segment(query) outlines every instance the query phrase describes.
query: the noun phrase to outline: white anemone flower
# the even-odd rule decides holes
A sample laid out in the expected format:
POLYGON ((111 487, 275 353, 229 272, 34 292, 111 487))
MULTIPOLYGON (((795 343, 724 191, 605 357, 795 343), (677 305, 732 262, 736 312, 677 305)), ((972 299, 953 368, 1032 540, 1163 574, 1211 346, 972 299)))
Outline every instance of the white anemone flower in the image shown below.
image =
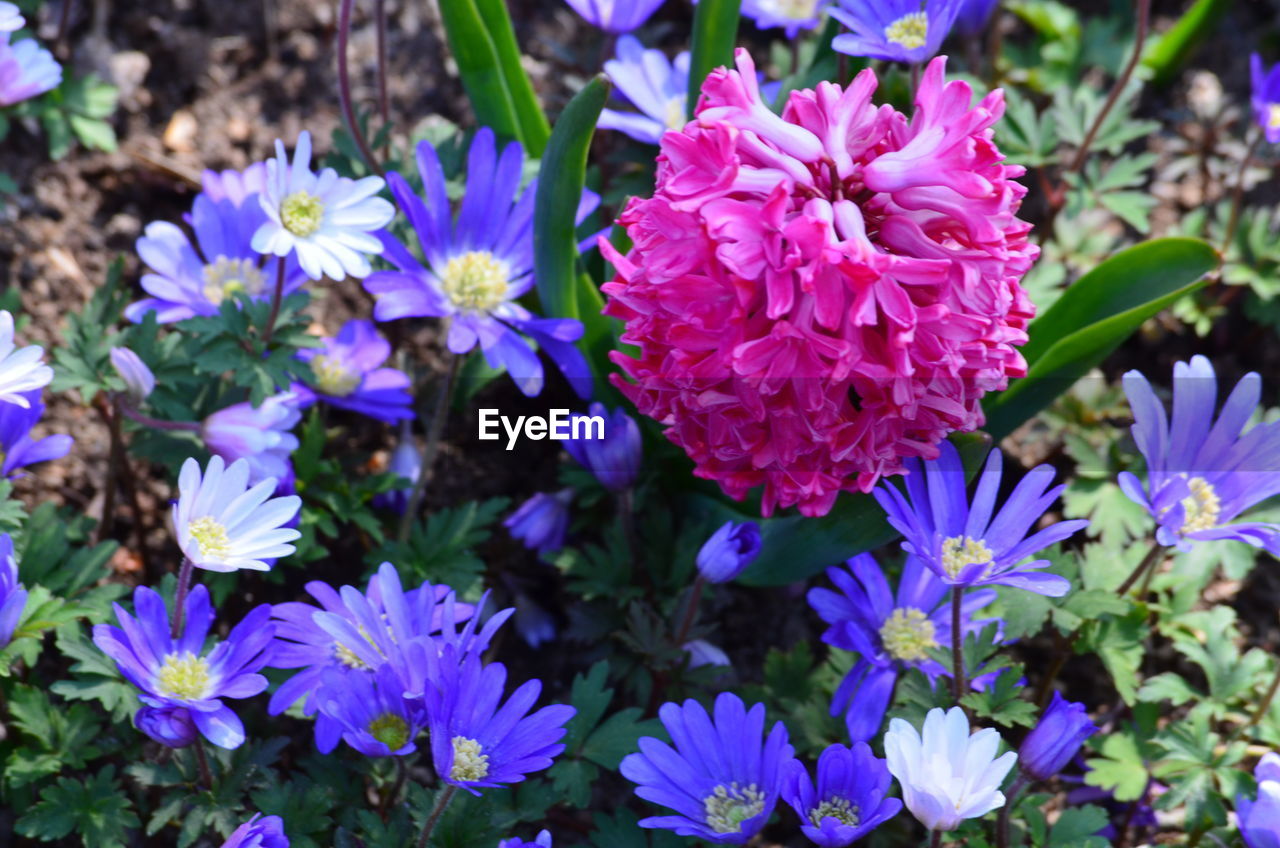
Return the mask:
POLYGON ((382 254, 382 244, 374 234, 394 218, 395 209, 389 201, 375 196, 384 186, 383 178, 371 176, 356 180, 339 176, 332 168, 325 168, 318 175, 310 170, 311 140, 308 131, 300 134, 291 165, 281 141, 276 140, 276 157, 266 162, 267 174, 265 186, 258 199, 268 218, 253 235, 251 246, 256 252, 284 257, 295 251, 300 267, 314 281, 324 277, 340 281, 348 276, 363 278, 373 271, 366 254, 382 254))
POLYGON ((25 409, 31 406, 22 393, 38 390, 47 385, 53 378, 53 369, 42 362, 43 348, 37 345, 17 348, 14 342, 14 318, 8 311, 0 310, 0 402, 10 402, 25 409))
POLYGON ((194 566, 216 572, 226 572, 244 569, 269 571, 268 562, 293 553, 295 549, 290 543, 301 536, 297 530, 284 527, 298 512, 301 502, 298 496, 271 498, 277 482, 271 477, 249 488, 250 464, 242 458, 227 466, 221 457, 213 456, 202 476, 199 464, 193 457, 186 460, 179 475, 179 499, 173 507, 174 528, 181 551, 194 566))
POLYGON ((951 831, 965 819, 977 818, 1004 805, 1006 799, 999 787, 1018 758, 1012 751, 996 758, 1002 739, 995 729, 982 729, 970 735, 969 723, 962 709, 954 707, 946 713, 938 707, 929 711, 920 734, 908 721, 893 718, 883 740, 888 769, 900 783, 905 805, 917 819, 932 831, 951 831))
POLYGON ((0 0, 0 32, 13 32, 22 28, 25 23, 24 19, 20 12, 19 8, 13 3, 0 0))

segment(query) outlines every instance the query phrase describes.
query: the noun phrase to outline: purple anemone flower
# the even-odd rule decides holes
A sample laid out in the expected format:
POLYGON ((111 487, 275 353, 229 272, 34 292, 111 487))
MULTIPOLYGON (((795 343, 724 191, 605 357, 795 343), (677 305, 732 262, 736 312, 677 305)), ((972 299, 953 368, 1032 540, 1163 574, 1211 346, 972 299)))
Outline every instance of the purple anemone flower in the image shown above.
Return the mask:
POLYGON ((1252 93, 1252 104, 1255 120, 1262 129, 1268 142, 1273 143, 1280 143, 1280 63, 1266 69, 1259 54, 1252 54, 1251 59, 1252 93))
POLYGON ((147 706, 158 708, 179 708, 187 710, 194 725, 207 740, 222 748, 236 748, 246 740, 243 725, 234 711, 223 703, 222 698, 250 698, 266 689, 269 681, 257 672, 270 662, 275 628, 270 624, 271 606, 265 603, 252 610, 209 654, 202 653, 214 616, 207 588, 199 584, 188 593, 184 608, 184 629, 177 639, 172 638, 166 604, 157 592, 141 585, 134 591, 135 618, 118 604, 112 604, 120 627, 100 623, 93 628, 93 639, 98 648, 114 660, 120 673, 139 690, 139 699, 147 706))
POLYGON ((27 404, 25 408, 16 404, 0 402, 0 476, 7 478, 22 476, 19 470, 37 463, 61 458, 69 452, 74 440, 68 435, 58 434, 36 439, 31 438, 31 430, 43 415, 45 409, 40 390, 21 393, 27 404))
POLYGON ((748 712, 740 698, 731 693, 721 693, 714 702, 714 721, 703 706, 691 698, 682 704, 665 703, 658 714, 675 747, 649 736, 639 739, 640 753, 629 754, 621 763, 620 772, 637 785, 636 795, 671 809, 677 814, 641 819, 640 827, 674 830, 676 834, 722 844, 745 844, 766 824, 781 793, 787 765, 794 757, 784 724, 777 722, 764 740, 765 707, 757 703, 748 712))
POLYGON ((966 475, 955 447, 944 440, 938 459, 927 462, 908 460, 904 494, 891 483, 878 487, 874 493, 893 527, 904 535, 903 550, 924 560, 943 582, 953 586, 1006 585, 1057 598, 1069 591, 1071 582, 1059 576, 1038 571, 1050 564, 1048 560, 1023 561, 1039 551, 1065 539, 1089 524, 1087 520, 1060 521, 1026 538, 1026 534, 1062 492, 1063 485, 1050 488, 1055 471, 1046 464, 1029 470, 997 513, 995 502, 1001 479, 1002 456, 998 448, 991 451, 970 504, 966 496, 966 475))
POLYGON ((1242 795, 1235 800, 1240 832, 1247 848, 1280 848, 1280 756, 1273 751, 1263 755, 1253 772, 1258 786, 1257 798, 1252 801, 1242 795))
POLYGON ((1280 492, 1280 422, 1262 423, 1242 432, 1259 405, 1262 381, 1257 373, 1248 373, 1233 389, 1215 420, 1218 391, 1215 371, 1207 358, 1196 356, 1188 363, 1175 363, 1171 421, 1144 375, 1134 370, 1124 375, 1123 385, 1135 418, 1131 431, 1147 466, 1146 486, 1130 472, 1122 472, 1118 481, 1126 495, 1147 510, 1157 523, 1156 538, 1160 543, 1188 551, 1194 542, 1228 539, 1244 542, 1280 556, 1280 524, 1234 520, 1246 510, 1280 492))
MULTIPOLYGON (((457 355, 479 346, 491 368, 505 368, 525 395, 536 396, 544 386, 544 369, 530 339, 556 363, 580 397, 590 398, 592 377, 587 362, 575 344, 584 330, 577 319, 536 317, 517 302, 533 285, 533 214, 535 187, 532 183, 515 199, 525 156, 520 144, 512 141, 498 156, 492 130, 482 127, 472 141, 468 158, 468 187, 455 222, 451 213, 442 166, 434 148, 426 141, 417 146, 417 164, 425 189, 425 199, 414 194, 407 181, 397 173, 387 175, 391 192, 415 229, 425 265, 391 234, 381 232, 385 258, 399 270, 374 272, 363 283, 376 300, 374 315, 379 322, 406 317, 448 318, 448 348, 457 355)), ((576 217, 579 223, 600 203, 596 195, 585 191, 576 217)))
POLYGON ((19 573, 11 537, 6 533, 0 533, 0 649, 10 643, 23 612, 29 594, 19 581, 19 573))
POLYGON ((641 111, 637 113, 604 109, 597 124, 598 128, 619 130, 639 142, 657 145, 666 130, 679 130, 686 125, 690 53, 683 50, 672 62, 661 50, 644 48, 635 36, 625 35, 618 39, 616 57, 603 63, 605 72, 615 84, 620 95, 641 111))
POLYGON ((631 487, 639 474, 642 455, 641 435, 637 422, 620 407, 610 413, 602 403, 596 402, 590 405, 589 414, 576 413, 571 416, 571 438, 564 441, 564 447, 572 457, 593 474, 599 482, 611 491, 618 492, 631 487))
POLYGON ((742 15, 752 18, 759 29, 783 28, 787 39, 795 39, 801 30, 811 30, 821 22, 823 13, 826 7, 833 0, 743 0, 741 8, 742 15))
POLYGON ((501 703, 507 674, 502 663, 484 664, 477 653, 460 654, 453 646, 446 646, 440 655, 429 655, 431 684, 425 694, 434 767, 441 780, 480 796, 479 789, 523 781, 526 774, 547 769, 566 746, 558 741, 566 734, 565 724, 577 713, 574 707, 565 705, 551 705, 529 714, 541 691, 540 680, 529 680, 516 689, 505 703, 501 703))
MULTIPOLYGON (((829 626, 821 638, 834 647, 858 654, 858 660, 836 690, 831 706, 832 716, 847 710, 846 721, 851 740, 866 741, 878 735, 899 677, 909 669, 918 669, 932 681, 949 670, 928 656, 934 648, 951 648, 951 614, 947 586, 914 555, 906 559, 895 597, 878 563, 867 553, 848 560, 848 568, 830 567, 826 574, 839 591, 813 587, 808 594, 809 604, 829 626)), ((962 602, 962 630, 968 636, 990 622, 974 618, 977 612, 997 598, 994 589, 968 592, 962 602)))
POLYGON ((514 538, 518 539, 528 548, 542 554, 554 553, 563 547, 570 523, 570 507, 574 494, 573 489, 567 488, 555 493, 537 493, 530 497, 513 513, 504 520, 503 524, 514 538))
POLYGON ((11 44, 9 32, 3 30, 0 34, 0 107, 10 106, 45 93, 57 87, 62 82, 62 69, 50 52, 42 47, 33 39, 22 39, 11 44))
POLYGON ((833 49, 844 54, 921 65, 935 55, 949 32, 965 0, 892 0, 837 0, 837 5, 831 8, 831 15, 853 32, 838 35, 832 42, 833 49))
POLYGON ((291 389, 299 396, 298 406, 306 407, 318 397, 331 405, 365 415, 388 423, 415 417, 411 407, 412 399, 407 390, 411 384, 409 377, 397 369, 381 367, 391 354, 391 346, 376 330, 371 322, 353 318, 344 325, 336 337, 324 339, 321 347, 301 350, 297 356, 310 363, 316 379, 310 386, 295 384, 291 389))
POLYGON ((200 733, 193 720, 190 711, 184 707, 167 706, 159 707, 142 706, 135 715, 135 726, 146 735, 161 744, 171 748, 187 747, 196 741, 200 733))
POLYGON ((852 748, 837 744, 829 746, 820 754, 817 765, 817 786, 813 783, 805 766, 797 760, 791 760, 783 785, 783 797, 802 820, 802 832, 814 843, 825 848, 843 848, 865 835, 902 810, 902 801, 885 797, 892 780, 885 761, 875 757, 866 742, 856 742, 852 748))
POLYGON ((552 837, 549 831, 542 829, 533 842, 527 842, 519 838, 512 838, 500 841, 497 848, 552 848, 552 837))
POLYGON ((700 550, 695 560, 701 577, 711 583, 724 583, 736 579, 756 559, 762 548, 761 528, 755 523, 750 521, 739 523, 728 521, 709 537, 700 550))
POLYGON ((955 30, 957 34, 966 38, 971 38, 979 35, 985 30, 992 15, 1001 0, 962 0, 955 22, 955 30))
POLYGON ((277 494, 292 493, 294 486, 294 471, 289 457, 299 446, 299 440, 290 432, 301 419, 298 394, 292 391, 268 397, 256 408, 249 402, 238 403, 214 413, 206 418, 201 427, 201 436, 210 452, 221 457, 229 464, 242 458, 250 465, 250 485, 275 477, 277 494))
MULTIPOLYGON (((323 684, 317 694, 321 712, 336 725, 343 740, 358 752, 370 757, 405 756, 416 752, 415 740, 427 724, 421 699, 407 699, 403 684, 390 665, 384 665, 372 674, 344 674, 332 669, 325 673, 323 684)), ((321 741, 318 734, 317 744, 321 753, 330 753, 336 744, 336 739, 321 741)))
MULTIPOLYGON (((267 218, 257 199, 264 188, 265 166, 258 162, 242 172, 205 172, 202 178, 203 191, 195 197, 191 212, 183 217, 193 236, 170 221, 149 223, 135 248, 149 271, 142 276, 141 286, 150 296, 129 306, 124 313, 131 320, 140 322, 147 313, 154 312, 161 323, 217 314, 222 301, 238 292, 260 301, 273 296, 278 268, 251 247, 252 235, 267 218)), ((293 256, 285 263, 283 292, 286 296, 300 288, 306 279, 293 256)))
POLYGON ((289 848, 290 843, 284 831, 282 818, 275 816, 262 816, 259 812, 235 830, 221 848, 289 848))
POLYGON ((1021 769, 1038 780, 1047 780, 1060 772, 1077 753, 1084 741, 1098 731, 1088 715, 1084 704, 1066 701, 1056 690, 1051 701, 1036 725, 1024 740, 1019 750, 1019 761, 1021 769))
POLYGON ((611 34, 621 34, 630 32, 642 26, 648 19, 662 4, 664 0, 565 0, 584 20, 611 34))

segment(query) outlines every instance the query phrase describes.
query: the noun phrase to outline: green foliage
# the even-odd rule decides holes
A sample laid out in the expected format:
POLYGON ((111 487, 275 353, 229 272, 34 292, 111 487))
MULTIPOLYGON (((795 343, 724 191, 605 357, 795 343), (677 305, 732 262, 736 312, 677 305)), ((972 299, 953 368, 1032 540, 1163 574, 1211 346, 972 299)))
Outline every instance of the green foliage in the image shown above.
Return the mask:
POLYGON ((441 6, 441 14, 452 55, 457 63, 464 87, 480 125, 492 128, 499 136, 524 141, 520 119, 509 82, 508 71, 504 66, 504 54, 509 57, 505 31, 500 33, 503 49, 501 53, 476 0, 458 0, 441 6))
POLYGON ((33 108, 48 139, 49 154, 52 159, 62 159, 70 150, 75 140, 90 148, 110 152, 117 148, 117 139, 109 119, 116 110, 118 93, 115 87, 91 74, 83 77, 71 76, 62 85, 39 100, 33 108))
POLYGON ((480 596, 484 562, 474 550, 489 538, 494 524, 507 508, 510 499, 494 498, 489 500, 468 502, 434 512, 424 521, 415 522, 408 540, 403 544, 390 540, 365 558, 370 565, 386 562, 395 563, 405 585, 412 585, 425 581, 452 586, 460 597, 473 600, 480 596))
POLYGON ((708 0, 697 5, 694 12, 691 39, 691 56, 689 64, 689 84, 686 109, 689 119, 693 117, 703 83, 712 70, 720 66, 733 67, 733 54, 739 25, 741 0, 708 0))
POLYGON ((79 834, 85 848, 126 848, 130 832, 141 824, 129 800, 122 792, 113 766, 107 764, 95 775, 84 780, 62 777, 42 791, 38 803, 18 819, 15 828, 21 835, 47 842, 64 838, 74 832, 79 834))

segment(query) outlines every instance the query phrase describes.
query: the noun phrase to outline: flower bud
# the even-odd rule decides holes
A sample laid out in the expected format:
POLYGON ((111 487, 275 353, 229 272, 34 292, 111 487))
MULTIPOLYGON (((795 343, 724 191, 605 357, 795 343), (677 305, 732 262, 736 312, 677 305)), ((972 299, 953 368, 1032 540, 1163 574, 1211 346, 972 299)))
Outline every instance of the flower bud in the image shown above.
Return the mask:
POLYGON ((703 578, 712 583, 723 583, 735 579, 755 560, 761 549, 761 536, 759 526, 752 521, 739 524, 729 521, 716 531, 702 547, 697 556, 697 566, 703 578))
POLYGON ((205 419, 201 429, 203 439, 210 452, 222 457, 228 464, 244 458, 250 465, 250 482, 254 484, 270 477, 277 479, 277 493, 292 492, 294 476, 289 455, 300 446, 298 440, 290 431, 302 418, 297 406, 297 397, 292 391, 266 398, 257 408, 248 402, 236 404, 214 413, 205 419))
POLYGON ((1036 779, 1045 780, 1057 774, 1075 755, 1085 740, 1099 729, 1092 723, 1083 704, 1066 701, 1055 691, 1052 701, 1043 714, 1038 724, 1025 738, 1019 752, 1022 770, 1036 779))
POLYGON ((581 427, 586 438, 572 438, 565 441, 566 450, 584 467, 590 471, 609 491, 618 492, 630 487, 638 476, 642 453, 641 433, 635 421, 620 408, 609 413, 603 404, 597 402, 590 405, 589 416, 578 413, 571 416, 575 433, 581 427), (591 438, 590 417, 603 420, 603 433, 601 438, 591 438))
POLYGON ((117 372, 124 382, 129 400, 135 405, 140 405, 155 388, 155 377, 146 364, 130 349, 123 347, 113 347, 108 354, 117 372))
POLYGON ((157 742, 172 748, 186 747, 196 740, 198 732, 187 709, 180 707, 166 706, 168 707, 142 707, 135 716, 135 723, 138 729, 157 742))
POLYGON ((542 554, 553 553, 563 546, 569 523, 569 508, 573 494, 572 489, 565 489, 555 494, 539 493, 532 496, 503 522, 513 537, 523 542, 525 546, 542 554))

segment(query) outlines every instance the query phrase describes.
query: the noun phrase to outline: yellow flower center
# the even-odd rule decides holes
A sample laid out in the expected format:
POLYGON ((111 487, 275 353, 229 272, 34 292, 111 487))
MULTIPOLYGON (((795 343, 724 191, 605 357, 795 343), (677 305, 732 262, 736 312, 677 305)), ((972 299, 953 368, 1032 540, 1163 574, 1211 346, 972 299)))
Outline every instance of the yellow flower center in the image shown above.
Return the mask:
POLYGON ((507 266, 487 251, 470 251, 449 260, 441 276, 444 292, 454 306, 461 310, 475 312, 489 312, 505 300, 509 287, 507 266))
POLYGON ((878 632, 885 651, 895 660, 913 662, 925 659, 928 655, 928 651, 940 645, 936 639, 936 627, 921 610, 909 607, 895 609, 878 632))
POLYGON ((214 262, 205 266, 202 272, 204 283, 202 291, 207 300, 216 306, 222 303, 224 299, 236 292, 243 292, 252 297, 262 294, 265 289, 263 274, 253 260, 245 258, 230 258, 220 255, 214 262))
MULTIPOLYGON (((365 662, 349 647, 335 640, 334 645, 334 657, 341 663, 351 668, 369 670, 370 666, 365 662)), ((377 647, 367 630, 361 625, 357 625, 358 632, 377 653, 377 647)))
POLYGON ((835 818, 843 825, 855 827, 859 824, 860 819, 858 806, 843 798, 829 798, 810 811, 809 818, 814 825, 820 827, 824 818, 835 818))
POLYGON ((170 697, 183 700, 200 700, 207 696, 210 686, 209 667, 207 661, 188 652, 180 654, 168 654, 157 676, 157 687, 161 693, 170 697))
POLYGON ((943 568, 950 577, 955 578, 968 566, 972 564, 990 565, 995 556, 982 540, 975 540, 963 535, 946 539, 943 543, 942 550, 943 568))
POLYGON ((1267 114, 1267 128, 1271 130, 1280 130, 1280 103, 1269 103, 1267 114))
POLYGON ((324 205, 320 198, 302 190, 286 196, 282 203, 280 212, 282 224, 291 233, 301 238, 305 238, 312 235, 320 229, 324 215, 324 205))
POLYGON ((707 823, 714 832, 721 833, 740 833, 742 823, 761 813, 765 803, 765 796, 754 783, 742 788, 736 781, 727 786, 719 784, 712 793, 704 799, 704 809, 707 823))
POLYGON ((665 125, 667 129, 679 131, 687 124, 687 95, 675 95, 668 99, 665 109, 665 125))
POLYGON ((393 752, 402 748, 409 742, 409 727, 406 721, 400 716, 386 712, 369 723, 368 731, 373 738, 384 744, 393 752))
POLYGON ((885 30, 887 41, 898 44, 907 49, 915 49, 925 46, 927 41, 928 25, 928 17, 926 12, 922 11, 908 14, 891 23, 885 30))
POLYGON ((817 0, 766 0, 762 5, 764 10, 775 15, 796 20, 809 20, 815 17, 817 12, 817 0))
POLYGON ((1201 477, 1194 477, 1187 482, 1192 494, 1181 501, 1184 511, 1184 522, 1180 531, 1183 535, 1211 529, 1218 524, 1221 514, 1221 502, 1213 486, 1201 477))
POLYGON ((453 758, 453 763, 450 770, 450 779, 458 781, 477 781, 487 776, 489 772, 488 755, 483 753, 481 745, 476 740, 460 736, 452 738, 453 758))
POLYGON ((352 393, 362 382, 364 376, 350 368, 337 358, 324 355, 317 355, 310 361, 316 380, 315 384, 323 394, 335 397, 344 397, 352 393))
POLYGON ((188 531, 199 547, 200 556, 202 560, 224 560, 230 555, 231 549, 230 540, 226 528, 217 520, 208 516, 189 522, 188 531))

